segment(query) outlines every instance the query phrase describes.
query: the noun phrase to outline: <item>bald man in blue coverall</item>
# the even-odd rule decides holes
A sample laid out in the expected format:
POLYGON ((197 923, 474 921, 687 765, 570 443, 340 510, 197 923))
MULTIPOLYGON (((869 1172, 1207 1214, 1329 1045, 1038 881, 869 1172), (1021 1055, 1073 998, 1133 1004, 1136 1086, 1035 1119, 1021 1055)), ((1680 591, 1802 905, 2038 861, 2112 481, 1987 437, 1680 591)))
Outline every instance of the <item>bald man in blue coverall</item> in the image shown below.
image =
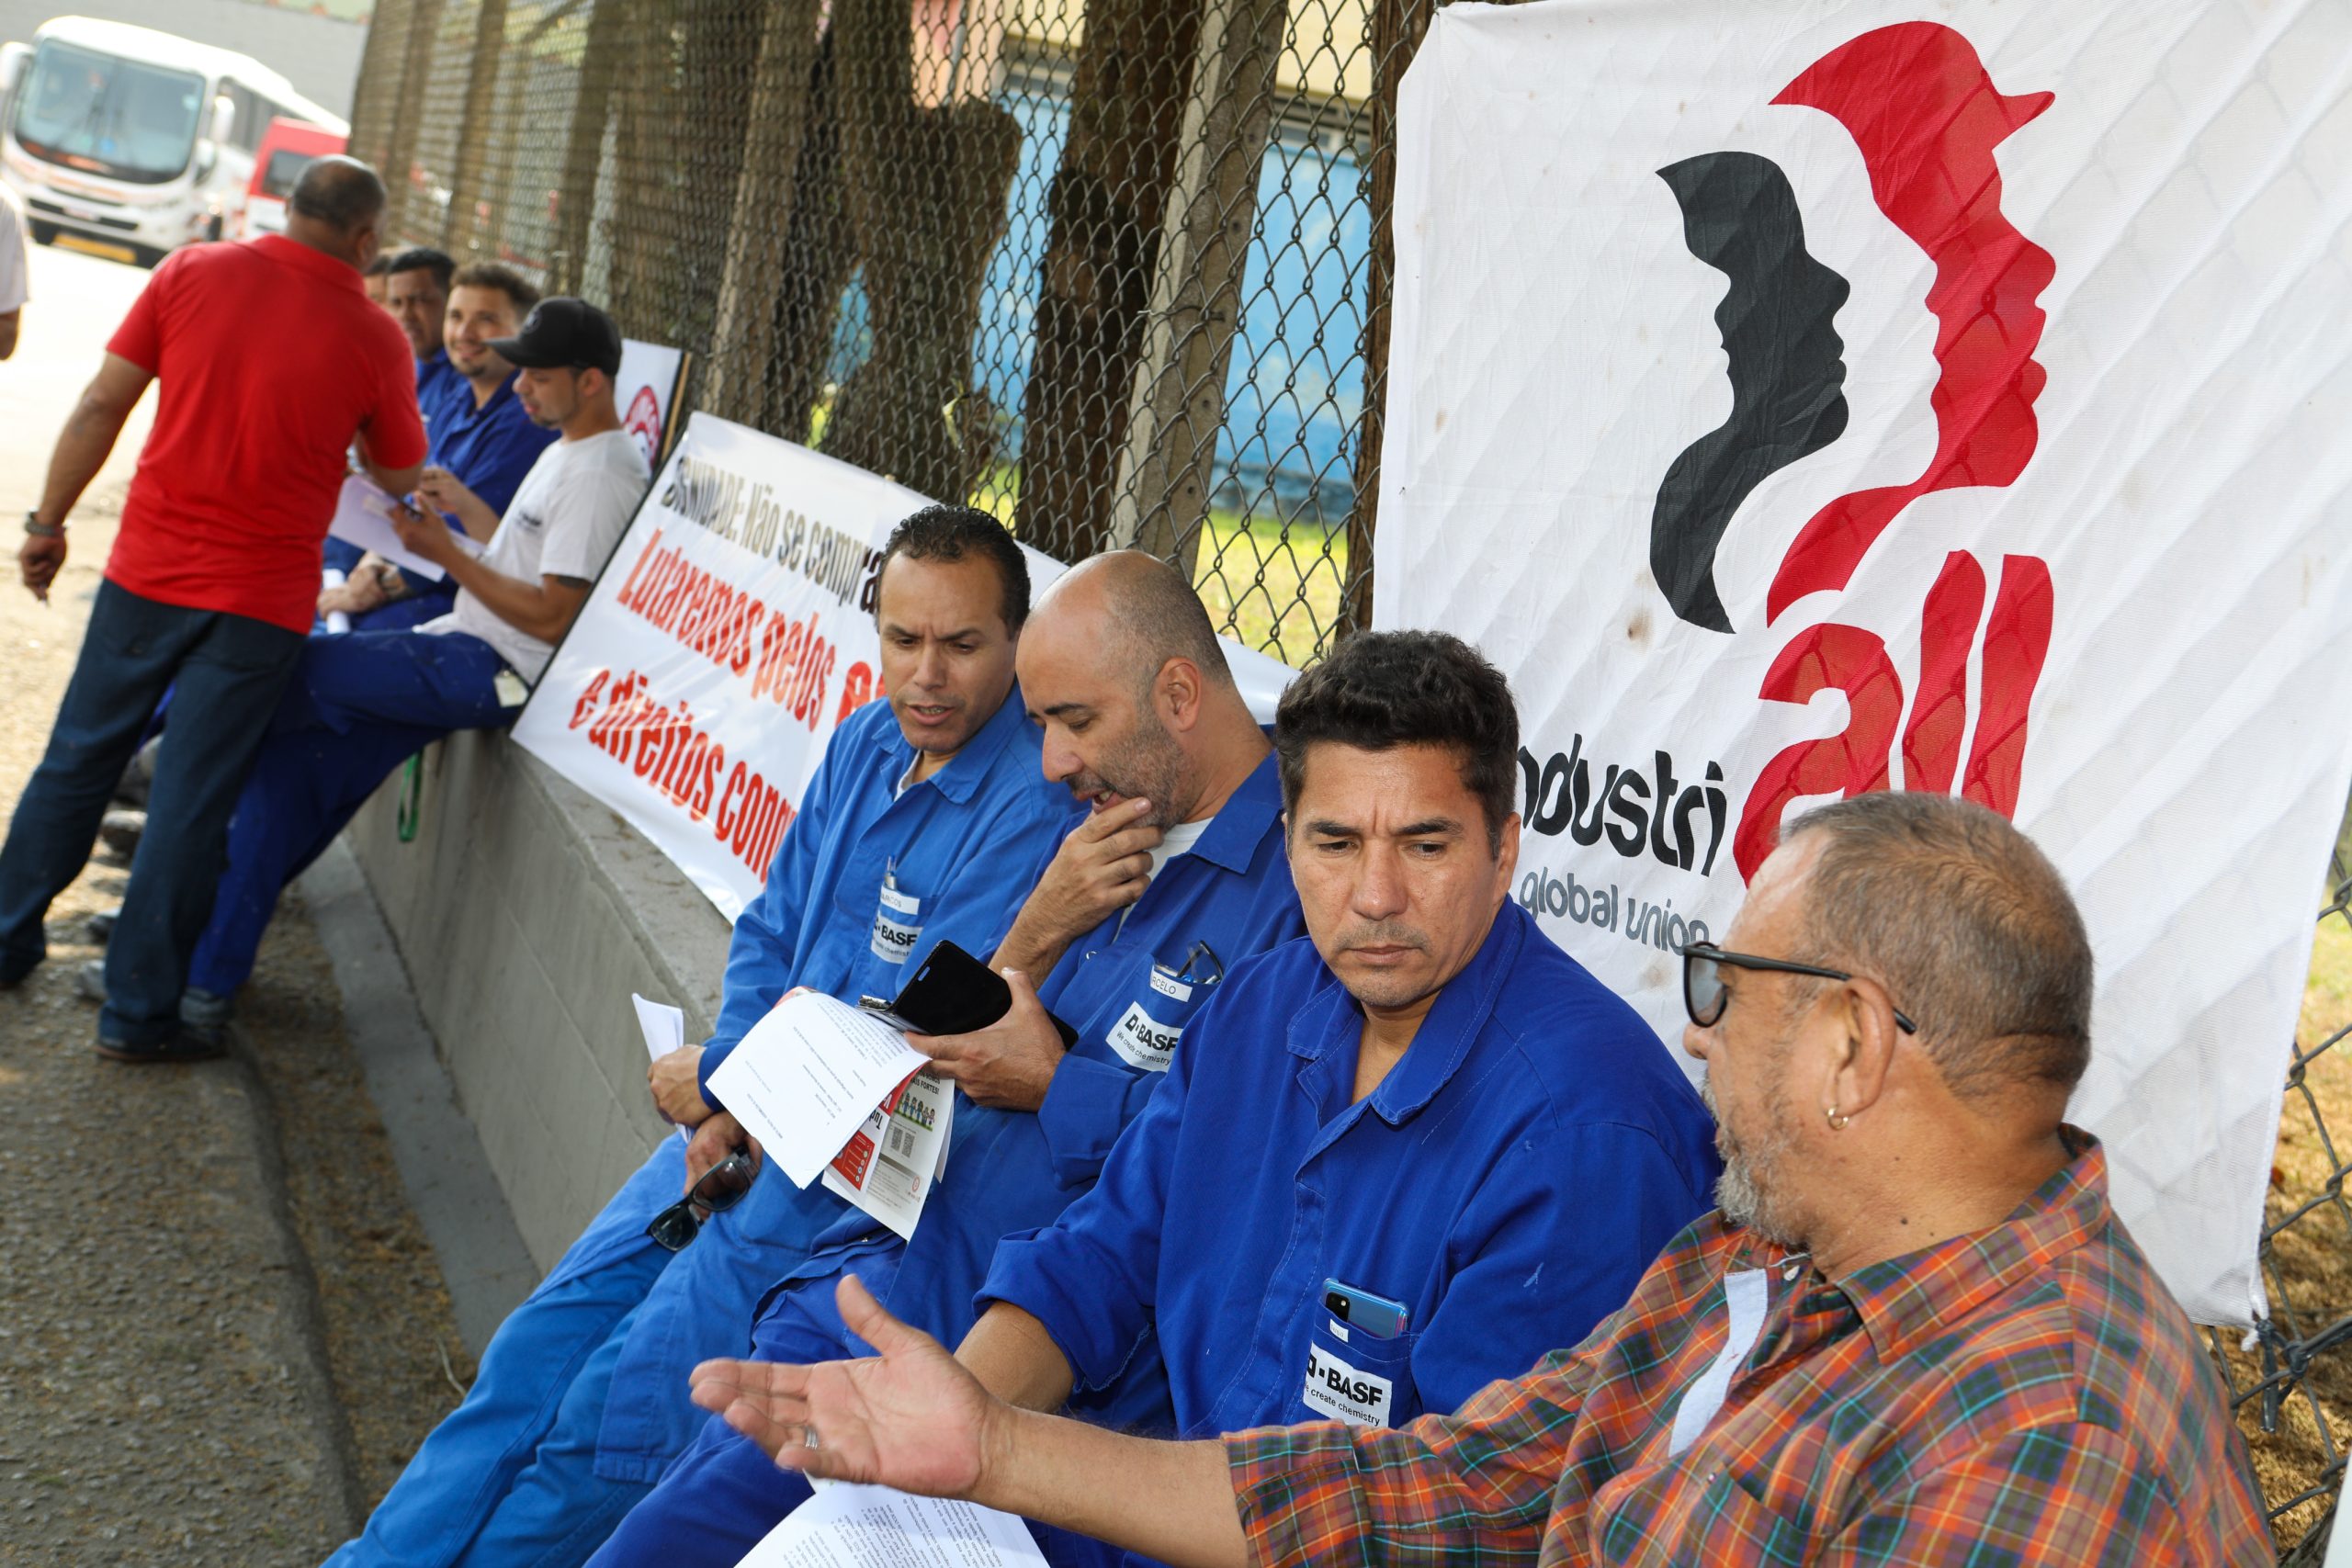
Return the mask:
POLYGON ((876 611, 888 700, 859 709, 835 733, 756 899, 737 919, 713 1038, 655 1064, 656 1100, 674 1121, 695 1123, 692 1145, 668 1136, 494 1337, 465 1402, 432 1433, 360 1535, 334 1556, 334 1564, 553 1563, 584 1559, 701 1423, 680 1390, 697 1359, 740 1346, 758 1292, 803 1259, 813 1238, 849 1211, 818 1183, 802 1191, 771 1168, 735 1207, 710 1215, 694 1243, 673 1255, 647 1237, 646 1225, 700 1174, 748 1140, 733 1118, 704 1098, 703 1077, 790 988, 803 985, 847 1000, 898 990, 913 936, 990 953, 1005 933, 1038 864, 1071 822, 1069 795, 1042 777, 1039 736, 1013 683, 1013 649, 1029 604, 1026 563, 999 522, 966 508, 933 507, 899 525, 886 551, 876 611))
MULTIPOLYGON (((947 1168, 907 1242, 859 1212, 847 1214, 763 1302, 750 1341, 760 1357, 794 1361, 860 1353, 833 1308, 837 1280, 854 1271, 900 1316, 951 1342, 972 1325, 974 1298, 1001 1236, 1049 1224, 1091 1188, 1121 1133, 1152 1099, 1193 1020, 1217 992, 1227 970, 1305 931, 1281 837, 1281 788, 1272 747, 1236 690, 1204 612, 1182 577, 1152 557, 1123 551, 1083 562, 1052 588, 1025 631, 1019 661, 1023 695, 1045 729, 1044 767, 1091 807, 1091 818, 1058 848, 996 957, 1014 976, 1015 1007, 1002 1022, 967 1037, 915 1040, 960 1087, 947 1168), (1074 1027, 1079 1043, 1066 1055, 1047 1011, 1074 1027), (1033 996, 1025 976, 1045 975, 1033 996)), ((594 1562, 598 1564, 732 1565, 808 1493, 805 1485, 714 1418, 594 1562)), ((1122 1418, 1150 1420, 1165 1402, 1161 1383, 1147 1378, 1122 1418)))

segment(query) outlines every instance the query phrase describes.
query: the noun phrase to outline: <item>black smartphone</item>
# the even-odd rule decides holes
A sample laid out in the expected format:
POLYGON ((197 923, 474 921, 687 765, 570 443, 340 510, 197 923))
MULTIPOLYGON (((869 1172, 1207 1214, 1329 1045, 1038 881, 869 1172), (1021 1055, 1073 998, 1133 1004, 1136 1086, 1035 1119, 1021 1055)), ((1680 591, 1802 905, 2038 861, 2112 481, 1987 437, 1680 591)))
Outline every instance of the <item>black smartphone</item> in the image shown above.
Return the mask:
MULTIPOLYGON (((1008 983, 993 970, 952 942, 941 940, 927 952, 888 1007, 888 1014, 913 1031, 938 1035, 968 1033, 1000 1021, 1011 1008, 1012 995, 1008 983)), ((1077 1043, 1077 1032, 1057 1017, 1053 1020, 1067 1050, 1077 1043)))

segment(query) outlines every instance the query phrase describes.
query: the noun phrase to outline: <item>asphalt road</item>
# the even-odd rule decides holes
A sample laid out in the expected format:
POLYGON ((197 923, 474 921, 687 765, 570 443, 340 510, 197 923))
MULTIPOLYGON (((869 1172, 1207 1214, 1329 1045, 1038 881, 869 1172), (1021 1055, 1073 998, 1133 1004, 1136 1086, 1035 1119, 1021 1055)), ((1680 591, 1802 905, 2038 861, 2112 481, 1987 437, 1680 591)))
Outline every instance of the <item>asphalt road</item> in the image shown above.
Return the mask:
MULTIPOLYGON (((0 1563, 313 1564, 346 1535, 470 1375, 435 1258, 410 1208, 353 1052, 327 960, 290 897, 243 994, 232 1059, 194 1066, 130 1067, 99 1060, 90 1049, 96 1010, 74 994, 74 969, 98 953, 81 928, 88 913, 119 900, 124 871, 95 862, 51 910, 51 961, 0 1004, 0 1563)), ((53 436, 146 274, 111 261, 36 248, 21 345, 0 367, 0 504, 17 516, 36 499, 53 436)), ((46 608, 17 586, 12 556, 0 569, 0 808, 8 812, 40 755, 72 664, 153 402, 151 394, 74 520, 71 558, 46 608)), ((253 323, 257 337, 300 326, 274 319, 253 323)))

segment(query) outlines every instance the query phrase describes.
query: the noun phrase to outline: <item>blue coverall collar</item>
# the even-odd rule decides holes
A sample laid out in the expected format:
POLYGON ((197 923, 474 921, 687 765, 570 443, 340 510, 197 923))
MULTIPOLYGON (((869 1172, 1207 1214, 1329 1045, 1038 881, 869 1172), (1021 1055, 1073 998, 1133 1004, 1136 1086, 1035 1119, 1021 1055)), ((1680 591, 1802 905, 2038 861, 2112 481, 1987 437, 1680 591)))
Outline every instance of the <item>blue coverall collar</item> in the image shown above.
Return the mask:
MULTIPOLYGON (((949 801, 961 805, 969 800, 1012 737, 1030 723, 1017 682, 1012 684, 1001 706, 946 764, 922 783, 938 789, 949 801)), ((902 776, 914 761, 917 750, 906 739, 893 715, 889 721, 876 728, 875 741, 896 763, 891 778, 902 776)))
MULTIPOLYGON (((1529 916, 1506 897, 1486 938, 1467 965, 1443 987, 1406 1053, 1368 1100, 1372 1111, 1392 1126, 1400 1125, 1422 1110, 1444 1089, 1493 1015, 1529 934, 1529 916)), ((1335 979, 1330 987, 1331 1006, 1304 1009, 1289 1029, 1287 1042, 1291 1053, 1312 1062, 1332 1050, 1354 1050, 1361 1032, 1362 1011, 1335 979)))
POLYGON ((1277 829, 1283 809, 1277 755, 1270 751, 1208 822, 1189 855, 1236 874, 1247 874, 1268 831, 1277 829))
POLYGON ((473 397, 471 381, 455 371, 458 385, 462 387, 462 395, 452 398, 451 402, 460 426, 487 422, 497 415, 507 402, 519 404, 516 389, 520 372, 512 372, 490 399, 477 404, 473 397))

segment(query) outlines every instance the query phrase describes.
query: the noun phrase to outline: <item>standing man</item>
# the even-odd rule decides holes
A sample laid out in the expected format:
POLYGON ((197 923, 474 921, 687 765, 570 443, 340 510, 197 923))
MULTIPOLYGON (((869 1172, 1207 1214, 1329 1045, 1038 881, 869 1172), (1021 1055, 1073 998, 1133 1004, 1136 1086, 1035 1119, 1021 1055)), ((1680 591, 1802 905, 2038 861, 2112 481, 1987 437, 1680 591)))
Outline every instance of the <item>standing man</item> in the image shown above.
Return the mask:
POLYGON ((28 299, 28 266, 25 243, 25 220, 20 199, 5 183, 0 183, 0 360, 12 356, 18 339, 22 308, 28 299))
MULTIPOLYGON (((430 449, 419 488, 421 502, 443 514, 449 527, 484 544, 492 538, 522 481, 557 434, 556 427, 536 421, 517 395, 517 368, 496 351, 494 342, 513 338, 540 299, 538 291, 514 270, 499 264, 477 264, 453 273, 436 334, 435 356, 448 382, 437 395, 427 393, 425 378, 434 362, 419 361, 420 403, 426 423, 430 449)), ((319 613, 343 612, 351 617, 351 629, 379 631, 415 626, 449 612, 458 597, 458 581, 449 575, 436 581, 331 539, 327 563, 347 571, 348 581, 320 595, 319 613)), ((395 265, 395 307, 413 278, 427 284, 435 275, 426 265, 402 272, 395 265)))
POLYGON ((282 887, 322 851, 397 763, 452 730, 511 724, 626 529, 650 478, 640 448, 621 427, 612 392, 622 341, 609 316, 583 300, 557 298, 537 305, 516 337, 498 340, 495 352, 521 367, 519 411, 562 439, 540 452, 503 522, 492 519, 488 548, 470 550, 438 520, 403 513, 395 523, 409 548, 444 567, 458 591, 448 614, 415 628, 309 638, 300 668, 245 781, 230 830, 229 861, 191 964, 181 1014, 190 1032, 218 1040, 231 997, 246 977, 282 887))
POLYGON ((67 557, 66 519, 151 379, 160 384, 159 405, 47 752, 20 799, 0 857, 0 988, 17 984, 46 955, 46 908, 81 870, 109 796, 165 689, 175 688, 174 716, 156 761, 148 820, 106 963, 97 1048, 119 1061, 176 1061, 188 1051, 177 1011, 189 954, 207 916, 238 788, 300 654, 314 612, 322 537, 353 446, 372 478, 395 493, 414 485, 425 449, 408 344, 390 316, 368 303, 358 276, 379 248, 386 195, 374 171, 345 156, 314 162, 293 189, 285 234, 183 249, 163 262, 111 341, 104 363, 63 427, 18 558, 25 585, 43 601, 67 557), (299 322, 282 333, 255 334, 254 321, 299 322))

